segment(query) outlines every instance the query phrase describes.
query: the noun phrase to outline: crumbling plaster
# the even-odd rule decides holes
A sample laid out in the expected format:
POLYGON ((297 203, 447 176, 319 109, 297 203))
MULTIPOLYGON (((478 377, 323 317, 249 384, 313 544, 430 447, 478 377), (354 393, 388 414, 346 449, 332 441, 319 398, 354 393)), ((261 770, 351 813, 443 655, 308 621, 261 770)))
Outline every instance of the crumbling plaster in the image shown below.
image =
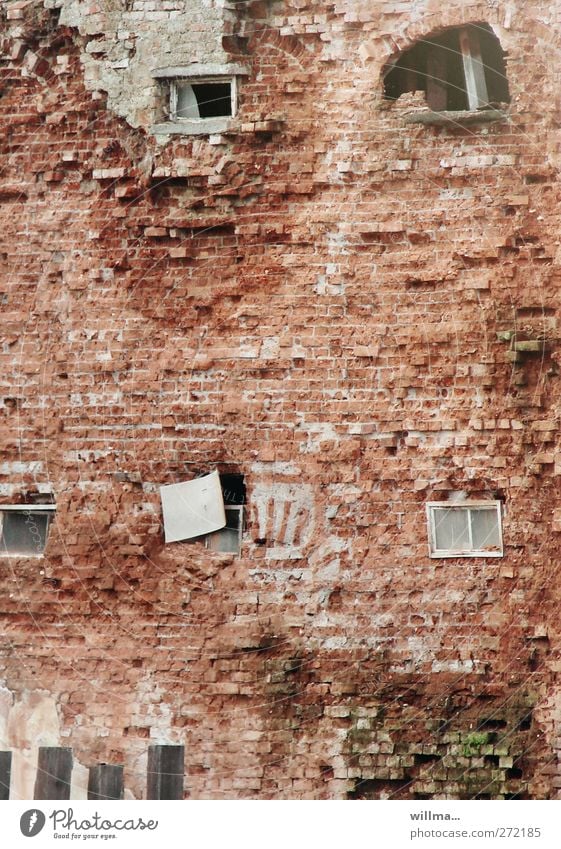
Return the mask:
POLYGON ((229 57, 222 47, 225 11, 228 5, 224 0, 169 0, 163 3, 146 0, 97 0, 91 3, 80 0, 43 0, 46 8, 60 10, 60 25, 76 28, 85 39, 85 48, 81 53, 85 84, 91 91, 102 91, 107 94, 108 107, 134 127, 148 128, 162 116, 157 113, 163 106, 157 83, 150 73, 157 68, 199 62, 223 64, 229 57))
MULTIPOLYGON (((0 745, 2 750, 12 750, 11 788, 10 799, 33 799, 39 746, 65 746, 64 734, 61 730, 60 699, 46 690, 26 690, 16 695, 10 692, 6 687, 0 686, 0 745)), ((71 792, 71 799, 87 799, 87 790, 88 770, 74 758, 71 792)))

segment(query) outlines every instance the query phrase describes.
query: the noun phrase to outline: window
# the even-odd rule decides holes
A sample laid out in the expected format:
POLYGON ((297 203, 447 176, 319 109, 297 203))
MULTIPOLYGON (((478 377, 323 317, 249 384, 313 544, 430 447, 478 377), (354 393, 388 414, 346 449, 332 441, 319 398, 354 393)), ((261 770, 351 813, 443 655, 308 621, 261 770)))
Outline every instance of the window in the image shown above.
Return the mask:
POLYGON ((220 475, 215 471, 210 474, 187 482, 160 487, 166 543, 190 540, 204 541, 209 550, 220 552, 239 553, 241 548, 241 538, 243 526, 243 505, 245 501, 245 483, 242 475, 220 475))
POLYGON ((249 73, 244 66, 232 64, 222 65, 206 63, 193 63, 185 66, 175 66, 154 70, 151 75, 159 82, 161 101, 160 110, 167 115, 167 122, 154 125, 153 130, 158 133, 200 134, 205 135, 225 131, 237 110, 239 77, 249 73))
POLYGON ((42 556, 46 545, 49 527, 56 505, 0 505, 0 555, 17 556, 42 556))
POLYGON ((451 502, 434 502, 427 505, 427 513, 430 556, 435 558, 452 557, 501 557, 503 553, 502 544, 501 505, 500 501, 475 501, 458 504, 451 502))
POLYGON ((241 548, 241 539, 243 524, 243 506, 225 506, 226 522, 225 527, 205 537, 205 543, 207 548, 212 551, 221 552, 239 553, 241 548))
POLYGON ((394 99, 407 92, 425 91, 428 107, 434 111, 473 111, 493 108, 502 103, 508 103, 510 98, 503 51, 498 39, 488 24, 480 23, 447 30, 438 35, 430 36, 417 42, 408 50, 399 55, 386 71, 384 81, 385 98, 394 99))
POLYGON ((241 540, 243 528, 243 506, 245 502, 245 487, 243 475, 225 475, 220 475, 220 481, 226 519, 226 525, 221 529, 206 536, 205 541, 206 547, 210 550, 220 552, 240 553, 241 548, 241 540))
POLYGON ((181 80, 172 80, 170 92, 170 117, 172 121, 185 120, 197 121, 210 118, 225 117, 232 117, 235 113, 235 79, 205 79, 192 82, 181 80))

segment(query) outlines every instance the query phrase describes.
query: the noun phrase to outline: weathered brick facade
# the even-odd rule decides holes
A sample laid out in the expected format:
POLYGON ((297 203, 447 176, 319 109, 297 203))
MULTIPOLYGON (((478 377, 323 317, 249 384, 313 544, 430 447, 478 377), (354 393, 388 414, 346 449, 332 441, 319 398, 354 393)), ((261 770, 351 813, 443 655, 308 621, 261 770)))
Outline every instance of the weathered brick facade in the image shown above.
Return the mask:
MULTIPOLYGON (((16 791, 27 795, 38 743, 71 745, 80 763, 124 762, 128 787, 142 796, 147 743, 186 743, 186 790, 190 798, 464 798, 555 797, 561 784, 559 729, 561 706, 557 573, 561 526, 557 427, 561 412, 558 312, 561 308, 559 221, 561 3, 515 0, 426 2, 143 0, 5 2, 1 10, 1 385, 0 498, 5 505, 52 495, 57 507, 44 558, 1 557, 0 748, 14 748, 16 791), (387 63, 417 40, 465 23, 489 24, 504 48, 511 99, 504 118, 487 123, 415 124, 426 108, 420 93, 385 101, 382 74, 387 63), (196 543, 163 544, 159 487, 216 469, 245 475, 248 515, 241 556, 214 554, 196 543), (166 101, 150 71, 159 66, 196 62, 247 64, 236 115, 223 135, 153 135, 166 101), (425 504, 458 496, 502 501, 504 557, 429 559, 425 504)), ((74 794, 85 795, 78 769, 74 794)))

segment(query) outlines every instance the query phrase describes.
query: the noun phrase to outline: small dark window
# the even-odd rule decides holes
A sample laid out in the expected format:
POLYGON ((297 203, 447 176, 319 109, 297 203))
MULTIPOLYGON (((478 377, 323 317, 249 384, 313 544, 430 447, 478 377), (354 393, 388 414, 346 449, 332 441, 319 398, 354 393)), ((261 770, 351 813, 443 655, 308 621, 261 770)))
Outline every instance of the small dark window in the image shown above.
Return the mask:
POLYGON ((190 81, 177 79, 172 83, 170 109, 172 120, 201 120, 219 117, 232 117, 235 111, 235 101, 233 83, 232 79, 190 81))
POLYGON ((0 514, 1 529, 0 544, 0 554, 5 555, 30 556, 41 556, 46 546, 48 530, 51 518, 51 512, 22 508, 20 509, 2 510, 0 514))
POLYGON ((232 115, 231 100, 231 85, 228 81, 227 83, 210 83, 192 84, 192 88, 196 98, 199 110, 199 114, 201 118, 228 116, 232 115))
POLYGON ((481 23, 447 30, 439 35, 430 36, 417 42, 408 50, 404 51, 386 71, 384 81, 385 98, 394 100, 406 92, 425 91, 428 106, 435 111, 453 110, 458 111, 483 109, 510 102, 510 97, 503 51, 498 39, 487 24, 481 23))
POLYGON ((243 475, 235 474, 220 474, 220 482, 222 490, 224 505, 244 505, 246 497, 246 489, 243 475))

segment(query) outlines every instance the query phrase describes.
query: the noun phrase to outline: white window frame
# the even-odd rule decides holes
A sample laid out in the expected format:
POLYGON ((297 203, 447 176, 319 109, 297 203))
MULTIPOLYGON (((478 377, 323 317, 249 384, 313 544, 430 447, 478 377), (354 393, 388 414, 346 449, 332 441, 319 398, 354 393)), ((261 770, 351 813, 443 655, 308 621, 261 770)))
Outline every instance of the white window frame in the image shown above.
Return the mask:
MULTIPOLYGON (((194 62, 184 65, 176 65, 157 68, 151 71, 152 78, 160 84, 160 89, 168 99, 166 108, 169 114, 163 123, 157 123, 152 126, 152 132, 156 135, 208 135, 219 134, 228 130, 238 110, 239 78, 250 76, 250 67, 237 63, 207 63, 194 62), (177 86, 181 84, 216 83, 230 82, 231 102, 231 115, 202 118, 186 118, 177 116, 177 86)), ((163 105, 158 97, 159 104, 158 111, 163 105)))
POLYGON ((4 550, 3 543, 3 522, 5 513, 14 512, 25 514, 47 514, 47 521, 45 537, 45 548, 47 544, 49 529, 52 522, 53 515, 56 510, 56 504, 0 504, 0 557, 27 558, 34 558, 43 557, 45 549, 31 553, 29 552, 20 552, 4 550))
POLYGON ((228 75, 223 76, 191 77, 177 77, 170 80, 170 120, 174 123, 199 124, 203 126, 207 123, 219 121, 230 120, 236 115, 237 105, 237 80, 236 76, 228 75), (192 118, 177 116, 178 86, 185 85, 213 84, 230 83, 231 109, 231 114, 226 116, 219 116, 192 118))
POLYGON ((457 502, 444 501, 440 502, 429 502, 426 506, 429 547, 429 557, 434 558, 483 557, 489 558, 503 557, 502 510, 502 501, 480 500, 457 502), (470 543, 472 539, 472 524, 471 515, 472 511, 485 510, 489 511, 494 510, 497 518, 497 526, 501 547, 492 549, 473 549, 475 548, 453 550, 436 548, 436 509, 461 510, 468 512, 468 528, 470 543))

